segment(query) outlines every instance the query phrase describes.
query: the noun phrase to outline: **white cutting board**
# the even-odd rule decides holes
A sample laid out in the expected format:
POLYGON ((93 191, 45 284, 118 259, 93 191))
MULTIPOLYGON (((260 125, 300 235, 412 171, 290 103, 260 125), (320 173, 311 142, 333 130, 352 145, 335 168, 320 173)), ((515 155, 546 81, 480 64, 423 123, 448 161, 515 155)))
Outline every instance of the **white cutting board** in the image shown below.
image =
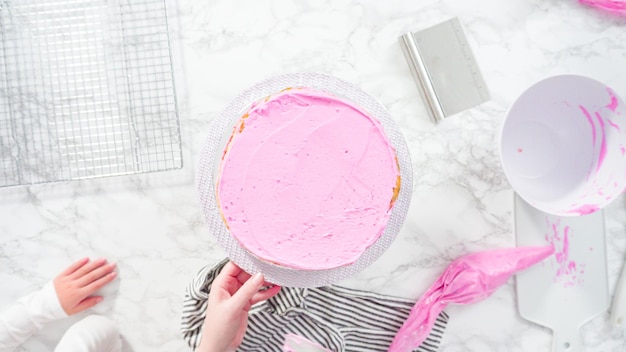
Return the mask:
POLYGON ((515 195, 515 227, 518 246, 532 246, 553 244, 556 253, 540 263, 516 275, 516 283, 519 313, 523 318, 553 330, 553 351, 566 351, 575 352, 583 350, 580 328, 587 322, 606 311, 609 305, 604 216, 601 210, 589 215, 572 217, 562 217, 550 215, 537 210, 515 195))

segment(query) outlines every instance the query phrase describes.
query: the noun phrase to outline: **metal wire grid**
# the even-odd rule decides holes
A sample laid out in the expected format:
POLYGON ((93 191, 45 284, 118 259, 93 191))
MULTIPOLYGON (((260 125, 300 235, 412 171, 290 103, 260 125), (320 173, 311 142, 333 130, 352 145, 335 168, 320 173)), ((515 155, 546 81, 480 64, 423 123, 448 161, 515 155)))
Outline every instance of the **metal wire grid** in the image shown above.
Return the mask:
POLYGON ((0 187, 168 170, 182 168, 182 152, 169 40, 166 5, 164 0, 112 0, 16 1, 0 0, 0 187))

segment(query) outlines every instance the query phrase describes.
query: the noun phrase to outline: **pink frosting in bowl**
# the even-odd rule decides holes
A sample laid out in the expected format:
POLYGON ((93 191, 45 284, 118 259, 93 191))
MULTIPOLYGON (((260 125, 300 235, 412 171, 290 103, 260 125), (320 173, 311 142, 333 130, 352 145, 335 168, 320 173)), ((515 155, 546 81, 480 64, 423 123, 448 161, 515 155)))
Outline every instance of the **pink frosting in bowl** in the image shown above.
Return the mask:
POLYGON ((351 264, 382 235, 400 186, 399 170, 395 152, 379 122, 353 103, 321 92, 308 89, 288 89, 253 105, 236 126, 225 150, 220 167, 216 190, 221 214, 231 234, 242 247, 261 260, 282 266, 302 270, 321 270, 335 268, 351 264))

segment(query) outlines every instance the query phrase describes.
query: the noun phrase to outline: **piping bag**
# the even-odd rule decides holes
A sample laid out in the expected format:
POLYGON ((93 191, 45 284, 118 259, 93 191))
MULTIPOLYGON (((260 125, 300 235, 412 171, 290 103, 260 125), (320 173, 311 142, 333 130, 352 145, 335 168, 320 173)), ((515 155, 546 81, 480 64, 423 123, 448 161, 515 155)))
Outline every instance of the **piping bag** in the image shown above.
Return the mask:
POLYGON ((417 348, 429 334, 440 312, 449 304, 469 304, 476 303, 488 297, 514 274, 531 266, 541 261, 554 253, 554 249, 551 245, 541 247, 524 247, 501 249, 480 252, 466 255, 453 261, 444 272, 424 294, 413 307, 407 319, 394 338, 388 352, 410 352, 417 348))

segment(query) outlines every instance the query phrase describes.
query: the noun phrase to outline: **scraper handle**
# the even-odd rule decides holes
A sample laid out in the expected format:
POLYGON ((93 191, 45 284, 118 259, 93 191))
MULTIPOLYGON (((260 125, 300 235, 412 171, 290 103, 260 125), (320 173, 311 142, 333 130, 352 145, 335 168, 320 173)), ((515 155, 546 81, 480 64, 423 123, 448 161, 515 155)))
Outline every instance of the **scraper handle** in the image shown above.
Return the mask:
POLYGON ((582 352, 583 350, 582 340, 581 340, 579 328, 575 327, 569 327, 553 331, 553 352, 582 352))
POLYGON ((427 106, 429 114, 433 122, 437 123, 441 121, 446 117, 434 87, 424 61, 420 52, 417 41, 413 33, 406 33, 399 38, 403 52, 408 63, 412 74, 417 84, 422 97, 427 106))
POLYGON ((610 312, 610 322, 613 327, 620 327, 626 326, 626 271, 626 264, 621 272, 619 280, 616 287, 610 312))

